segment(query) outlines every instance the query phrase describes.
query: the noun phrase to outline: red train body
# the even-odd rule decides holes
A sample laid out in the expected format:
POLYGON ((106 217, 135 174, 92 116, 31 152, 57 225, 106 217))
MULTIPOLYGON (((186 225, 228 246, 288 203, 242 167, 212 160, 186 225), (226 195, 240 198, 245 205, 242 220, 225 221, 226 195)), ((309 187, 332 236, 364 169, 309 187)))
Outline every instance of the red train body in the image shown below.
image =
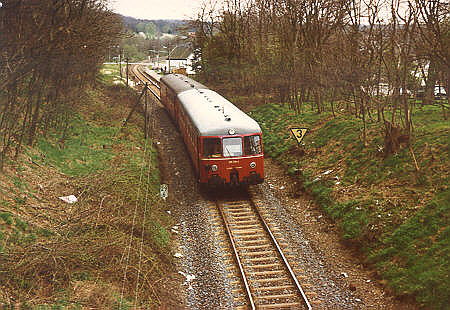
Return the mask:
POLYGON ((205 86, 185 76, 176 74, 171 74, 161 78, 160 82, 161 90, 161 101, 180 131, 182 135, 200 183, 211 186, 230 185, 246 185, 262 183, 264 179, 264 165, 261 129, 255 121, 223 97, 205 86))

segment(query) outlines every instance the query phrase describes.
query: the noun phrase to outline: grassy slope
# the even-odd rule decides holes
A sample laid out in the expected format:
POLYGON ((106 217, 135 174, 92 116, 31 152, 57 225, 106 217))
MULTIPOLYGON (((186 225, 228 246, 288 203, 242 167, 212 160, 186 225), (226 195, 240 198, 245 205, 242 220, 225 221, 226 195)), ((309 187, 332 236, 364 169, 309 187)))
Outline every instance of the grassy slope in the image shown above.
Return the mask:
POLYGON ((66 139, 62 141, 62 133, 56 131, 39 140, 34 148, 27 148, 17 162, 11 162, 0 177, 0 284, 0 305, 5 306, 19 302, 25 308, 29 305, 56 308, 70 305, 75 307, 88 306, 100 308, 129 308, 136 303, 148 306, 158 304, 158 294, 152 283, 166 277, 171 268, 168 228, 171 222, 159 197, 159 175, 156 152, 150 142, 143 139, 141 116, 135 116, 133 121, 121 132, 119 127, 137 96, 121 86, 112 86, 112 75, 105 75, 103 87, 90 89, 80 96, 80 111, 70 123, 66 139), (80 200, 71 206, 63 202, 57 197, 73 194, 80 200), (141 290, 136 293, 137 281, 141 290))
POLYGON ((437 309, 444 308, 450 297, 449 261, 450 255, 450 192, 448 187, 449 175, 449 141, 450 123, 443 119, 440 109, 431 106, 416 110, 413 117, 415 124, 415 138, 413 148, 421 171, 417 174, 409 151, 406 147, 397 154, 384 159, 382 154, 383 142, 383 125, 374 121, 368 124, 368 143, 365 148, 360 138, 362 122, 351 116, 342 114, 334 118, 329 112, 318 115, 313 112, 307 112, 297 115, 282 105, 269 104, 256 108, 251 114, 263 127, 265 154, 273 158, 285 167, 287 172, 297 180, 300 190, 305 189, 312 194, 318 204, 329 217, 340 225, 343 238, 351 244, 362 248, 367 261, 375 266, 386 284, 400 295, 414 295, 420 304, 437 309), (310 128, 301 147, 297 146, 288 130, 291 125, 310 128))

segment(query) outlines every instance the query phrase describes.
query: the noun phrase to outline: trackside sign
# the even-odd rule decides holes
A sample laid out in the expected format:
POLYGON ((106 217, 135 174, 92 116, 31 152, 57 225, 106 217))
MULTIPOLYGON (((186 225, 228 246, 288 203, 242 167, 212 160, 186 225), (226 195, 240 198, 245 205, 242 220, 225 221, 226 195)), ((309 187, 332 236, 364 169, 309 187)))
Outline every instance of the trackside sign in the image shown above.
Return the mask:
POLYGON ((166 200, 168 196, 168 185, 166 184, 161 184, 160 189, 160 197, 164 200, 166 200))
POLYGON ((292 134, 296 140, 298 144, 300 144, 306 134, 308 130, 308 128, 290 128, 290 130, 292 134))

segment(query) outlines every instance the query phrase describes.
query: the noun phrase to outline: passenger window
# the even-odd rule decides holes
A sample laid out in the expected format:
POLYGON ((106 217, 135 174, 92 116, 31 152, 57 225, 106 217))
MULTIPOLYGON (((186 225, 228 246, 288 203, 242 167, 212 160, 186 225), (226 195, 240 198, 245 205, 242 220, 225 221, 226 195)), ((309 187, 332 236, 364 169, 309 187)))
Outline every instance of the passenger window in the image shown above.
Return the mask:
POLYGON ((221 142, 220 138, 206 138, 204 139, 203 140, 203 156, 206 157, 221 157, 221 142))
POLYGON ((260 154, 261 152, 261 140, 259 135, 256 135, 252 136, 248 136, 244 137, 244 147, 245 155, 253 155, 260 154))
POLYGON ((223 141, 223 154, 225 157, 242 156, 242 139, 240 138, 224 138, 223 141))

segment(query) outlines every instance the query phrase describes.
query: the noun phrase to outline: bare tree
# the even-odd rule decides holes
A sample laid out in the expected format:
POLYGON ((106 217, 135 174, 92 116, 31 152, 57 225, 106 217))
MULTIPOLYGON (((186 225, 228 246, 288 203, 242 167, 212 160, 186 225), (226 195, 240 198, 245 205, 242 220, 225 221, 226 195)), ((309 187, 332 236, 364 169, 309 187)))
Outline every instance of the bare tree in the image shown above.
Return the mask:
POLYGON ((435 82, 439 78, 448 88, 449 26, 448 2, 412 0, 407 2, 395 0, 227 0, 223 9, 217 14, 210 32, 202 37, 202 74, 210 80, 224 82, 236 91, 277 94, 279 102, 287 102, 292 109, 301 113, 304 102, 309 102, 312 109, 319 113, 328 108, 325 102, 329 100, 332 113, 336 114, 335 105, 344 99, 349 113, 362 120, 362 141, 365 146, 368 142, 367 133, 367 122, 372 120, 376 111, 376 121, 383 121, 385 125, 385 156, 399 151, 401 142, 411 147, 413 133, 412 110, 414 106, 408 99, 410 91, 418 88, 417 73, 424 70, 428 63, 428 73, 424 75, 427 80, 428 93, 432 92, 435 82))
POLYGON ((0 12, 0 85, 0 100, 1 108, 0 135, 3 140, 1 147, 1 164, 14 143, 16 157, 25 138, 29 144, 33 144, 37 137, 53 126, 59 127, 60 114, 69 107, 80 88, 89 83, 95 82, 98 69, 105 56, 107 48, 120 38, 122 28, 120 20, 117 16, 106 9, 105 2, 101 0, 86 0, 26 1, 12 0, 5 3, 0 12))
MULTIPOLYGON (((415 18, 420 39, 416 40, 417 50, 417 56, 421 58, 428 67, 427 73, 423 69, 423 75, 426 81, 425 90, 425 104, 429 104, 433 98, 436 81, 439 79, 445 88, 448 95, 450 88, 450 4, 446 1, 437 1, 411 0, 408 4, 416 10, 415 18)), ((442 104, 444 117, 446 118, 445 108, 442 104)))

